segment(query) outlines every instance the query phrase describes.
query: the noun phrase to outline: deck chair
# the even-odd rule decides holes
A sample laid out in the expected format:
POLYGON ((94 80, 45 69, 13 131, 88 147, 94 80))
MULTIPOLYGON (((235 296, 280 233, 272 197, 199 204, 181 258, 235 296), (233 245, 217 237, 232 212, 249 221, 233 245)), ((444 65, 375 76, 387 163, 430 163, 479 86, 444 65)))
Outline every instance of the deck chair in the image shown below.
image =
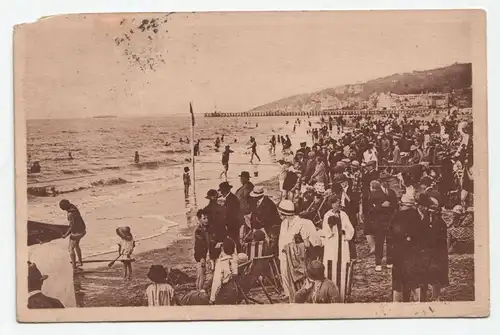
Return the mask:
POLYGON ((269 245, 267 241, 259 241, 257 242, 248 242, 243 245, 243 249, 249 258, 249 261, 255 261, 255 263, 258 263, 258 269, 261 273, 260 274, 260 278, 266 281, 271 284, 275 291, 279 294, 282 286, 281 279, 278 266, 274 255, 270 254, 269 249, 269 245))

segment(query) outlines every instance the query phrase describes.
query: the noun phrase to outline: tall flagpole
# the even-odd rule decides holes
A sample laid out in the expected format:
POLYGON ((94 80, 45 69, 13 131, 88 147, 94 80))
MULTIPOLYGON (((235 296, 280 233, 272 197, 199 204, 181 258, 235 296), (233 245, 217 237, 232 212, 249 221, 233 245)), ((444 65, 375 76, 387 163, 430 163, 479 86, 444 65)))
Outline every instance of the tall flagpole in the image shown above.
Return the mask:
POLYGON ((195 153, 194 149, 195 141, 195 134, 194 130, 195 124, 195 120, 191 101, 190 103, 191 124, 191 158, 192 166, 193 194, 195 194, 196 187, 196 183, 195 162, 195 153))

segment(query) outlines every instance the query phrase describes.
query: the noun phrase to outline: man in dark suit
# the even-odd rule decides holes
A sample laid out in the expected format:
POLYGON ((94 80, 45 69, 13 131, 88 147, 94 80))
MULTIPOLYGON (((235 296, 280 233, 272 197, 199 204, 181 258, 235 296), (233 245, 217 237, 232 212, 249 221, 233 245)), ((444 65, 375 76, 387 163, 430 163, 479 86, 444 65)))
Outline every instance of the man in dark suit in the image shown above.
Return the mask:
MULTIPOLYGON (((206 199, 209 199, 209 204, 203 209, 207 216, 208 220, 208 232, 215 237, 213 243, 220 244, 225 240, 227 236, 226 223, 226 217, 225 208, 218 204, 218 192, 214 189, 210 189, 207 193, 206 199)), ((221 249, 211 245, 210 249, 215 250, 209 254, 212 261, 215 261, 219 256, 221 249)))
POLYGON ((253 230, 264 229, 267 235, 273 226, 279 226, 281 223, 281 219, 277 207, 273 201, 268 197, 264 195, 264 190, 261 186, 256 186, 250 195, 255 201, 255 206, 252 211, 251 220, 251 225, 253 230))
POLYGON ((228 182, 224 182, 219 185, 219 191, 221 194, 221 200, 223 200, 223 205, 225 209, 226 215, 226 225, 227 235, 235 242, 238 253, 240 250, 240 243, 239 236, 240 228, 243 222, 243 216, 241 212, 240 203, 237 197, 231 192, 232 186, 228 182))
POLYGON ((250 173, 247 171, 242 171, 240 175, 240 180, 242 187, 238 188, 235 194, 239 201, 242 214, 244 215, 245 231, 244 233, 245 235, 251 226, 250 224, 251 202, 250 194, 254 187, 253 183, 250 180, 250 173))
POLYGON ((48 277, 47 275, 42 275, 35 263, 28 262, 28 290, 29 294, 28 301, 28 308, 31 309, 61 308, 65 307, 59 300, 44 295, 41 290, 43 283, 48 277))

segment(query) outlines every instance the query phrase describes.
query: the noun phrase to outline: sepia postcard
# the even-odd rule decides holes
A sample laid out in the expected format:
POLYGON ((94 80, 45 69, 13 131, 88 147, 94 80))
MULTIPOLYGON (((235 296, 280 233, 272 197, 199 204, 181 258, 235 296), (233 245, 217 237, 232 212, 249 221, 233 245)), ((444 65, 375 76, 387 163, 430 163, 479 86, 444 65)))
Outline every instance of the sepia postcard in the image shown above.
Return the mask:
POLYGON ((19 322, 329 319, 416 317, 485 317, 489 315, 489 246, 486 63, 486 13, 481 10, 416 10, 406 11, 221 12, 77 14, 52 16, 14 27, 17 316, 19 322))

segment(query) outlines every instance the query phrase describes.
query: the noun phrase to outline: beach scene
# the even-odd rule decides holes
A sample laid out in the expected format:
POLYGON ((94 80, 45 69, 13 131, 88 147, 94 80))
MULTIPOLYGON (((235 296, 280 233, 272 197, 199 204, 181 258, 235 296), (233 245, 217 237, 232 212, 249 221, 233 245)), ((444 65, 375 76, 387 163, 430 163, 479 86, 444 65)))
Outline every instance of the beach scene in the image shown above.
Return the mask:
POLYGON ((15 169, 26 177, 27 207, 27 244, 28 278, 28 309, 232 305, 474 302, 477 298, 477 237, 474 224, 475 192, 475 114, 471 42, 469 33, 474 18, 465 11, 452 14, 447 22, 437 13, 429 15, 427 25, 421 26, 419 15, 408 14, 404 20, 388 13, 355 23, 345 14, 303 13, 289 16, 279 12, 254 14, 222 13, 85 14, 54 17, 19 28, 27 58, 20 68, 26 129, 25 165, 15 169))

